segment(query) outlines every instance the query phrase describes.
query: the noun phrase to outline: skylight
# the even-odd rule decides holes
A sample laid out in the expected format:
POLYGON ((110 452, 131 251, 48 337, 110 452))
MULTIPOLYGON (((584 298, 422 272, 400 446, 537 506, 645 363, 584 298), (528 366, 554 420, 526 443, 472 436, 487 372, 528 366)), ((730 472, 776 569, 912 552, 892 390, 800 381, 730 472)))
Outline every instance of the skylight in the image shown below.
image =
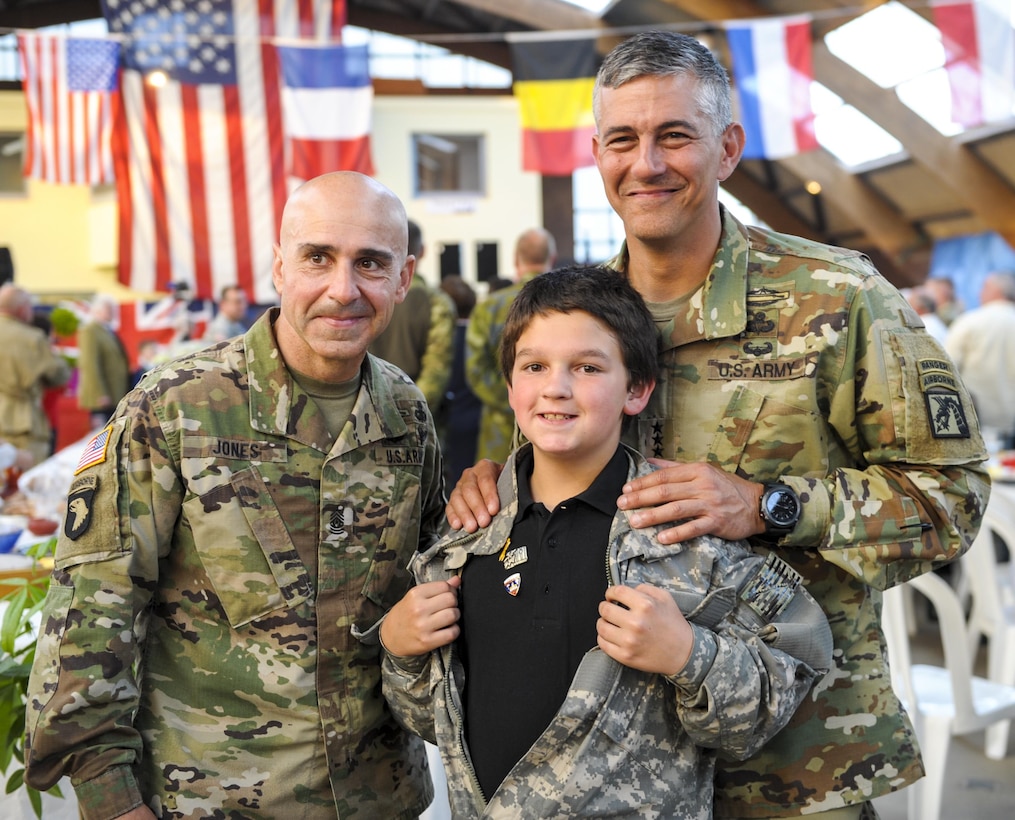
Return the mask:
POLYGON ((596 15, 601 15, 615 0, 562 0, 562 2, 584 9, 596 15))

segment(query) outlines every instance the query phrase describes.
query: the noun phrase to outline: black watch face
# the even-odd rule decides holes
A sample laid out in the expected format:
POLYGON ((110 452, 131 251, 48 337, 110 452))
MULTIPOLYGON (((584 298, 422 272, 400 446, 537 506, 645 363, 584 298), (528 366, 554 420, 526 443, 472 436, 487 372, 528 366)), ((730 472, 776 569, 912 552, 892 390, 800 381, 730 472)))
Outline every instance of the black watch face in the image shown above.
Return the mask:
POLYGON ((775 490, 768 495, 765 500, 765 509, 769 520, 778 526, 791 527, 796 523, 799 513, 799 503, 797 499, 792 493, 782 490, 775 490))

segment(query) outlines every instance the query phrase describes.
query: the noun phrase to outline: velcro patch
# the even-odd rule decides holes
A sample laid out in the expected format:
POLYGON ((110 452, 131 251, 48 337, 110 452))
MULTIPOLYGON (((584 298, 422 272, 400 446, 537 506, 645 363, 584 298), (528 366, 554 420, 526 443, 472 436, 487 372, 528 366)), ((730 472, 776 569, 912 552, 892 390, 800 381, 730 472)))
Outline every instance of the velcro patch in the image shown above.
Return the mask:
POLYGON ((98 488, 99 480, 97 475, 87 475, 75 480, 72 484, 68 493, 67 508, 64 527, 64 531, 68 538, 75 540, 86 532, 91 522, 93 507, 94 496, 98 488))
POLYGON ((766 622, 771 622, 788 606, 802 582, 802 576, 779 557, 770 552, 766 557, 765 562, 741 592, 740 598, 766 622))
POLYGON ((764 360, 708 360, 708 380, 732 381, 737 380, 762 380, 767 381, 796 379, 815 374, 815 368, 811 366, 808 357, 795 357, 791 358, 764 360))
POLYGON ((391 466, 398 465, 422 465, 424 460, 424 447, 379 447, 374 450, 374 458, 379 463, 391 466))
POLYGON ((112 431, 112 425, 108 425, 92 437, 84 448, 74 472, 75 476, 90 467, 102 463, 106 460, 108 446, 112 431))
POLYGON ((928 391, 924 393, 927 406, 929 427, 931 433, 934 438, 970 438, 970 430, 963 404, 959 392, 940 390, 932 392, 928 391))
POLYGON ((917 360, 916 365, 919 376, 919 388, 924 395, 928 414, 928 425, 933 438, 969 438, 971 434, 965 409, 959 389, 959 383, 953 371, 953 363, 942 359, 928 358, 917 360))
POLYGON ((252 440, 241 438, 229 438, 210 436, 203 437, 190 435, 184 439, 181 446, 181 453, 184 458, 205 458, 224 459, 266 463, 275 462, 286 462, 288 458, 288 449, 285 443, 252 440))

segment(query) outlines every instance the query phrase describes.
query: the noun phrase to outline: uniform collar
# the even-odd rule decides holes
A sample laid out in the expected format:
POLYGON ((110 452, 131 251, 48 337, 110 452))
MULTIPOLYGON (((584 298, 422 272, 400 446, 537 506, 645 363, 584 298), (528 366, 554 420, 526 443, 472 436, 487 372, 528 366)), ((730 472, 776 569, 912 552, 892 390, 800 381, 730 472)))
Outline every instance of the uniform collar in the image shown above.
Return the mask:
POLYGON ((243 337, 248 373, 250 421, 251 428, 270 435, 282 436, 319 450, 337 456, 383 439, 400 437, 406 433, 408 428, 397 407, 389 376, 382 373, 379 361, 367 354, 361 369, 361 386, 349 420, 334 443, 323 417, 296 383, 286 367, 274 333, 274 324, 280 313, 279 308, 271 308, 260 317, 243 337))
MULTIPOLYGON (((720 203, 722 227, 719 243, 705 285, 691 296, 682 314, 660 331, 666 350, 696 341, 737 336, 746 329, 747 318, 746 299, 748 278, 749 236, 747 228, 720 203)), ((625 273, 629 261, 626 240, 619 253, 608 263, 610 267, 625 273)))

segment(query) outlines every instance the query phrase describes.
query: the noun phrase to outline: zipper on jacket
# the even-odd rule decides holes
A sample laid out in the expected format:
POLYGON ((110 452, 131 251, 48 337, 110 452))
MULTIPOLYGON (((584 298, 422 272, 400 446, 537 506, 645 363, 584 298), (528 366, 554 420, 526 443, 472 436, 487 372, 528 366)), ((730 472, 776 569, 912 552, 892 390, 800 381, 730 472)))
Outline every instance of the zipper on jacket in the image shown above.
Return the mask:
POLYGON ((452 667, 449 654, 448 673, 445 677, 445 698, 449 709, 453 710, 458 722, 458 728, 456 732, 456 737, 459 755, 465 766, 472 786, 483 802, 483 811, 488 802, 487 798, 480 784, 472 762, 465 745, 464 734, 464 716, 458 706, 455 699, 452 695, 453 684, 451 671, 452 667))

